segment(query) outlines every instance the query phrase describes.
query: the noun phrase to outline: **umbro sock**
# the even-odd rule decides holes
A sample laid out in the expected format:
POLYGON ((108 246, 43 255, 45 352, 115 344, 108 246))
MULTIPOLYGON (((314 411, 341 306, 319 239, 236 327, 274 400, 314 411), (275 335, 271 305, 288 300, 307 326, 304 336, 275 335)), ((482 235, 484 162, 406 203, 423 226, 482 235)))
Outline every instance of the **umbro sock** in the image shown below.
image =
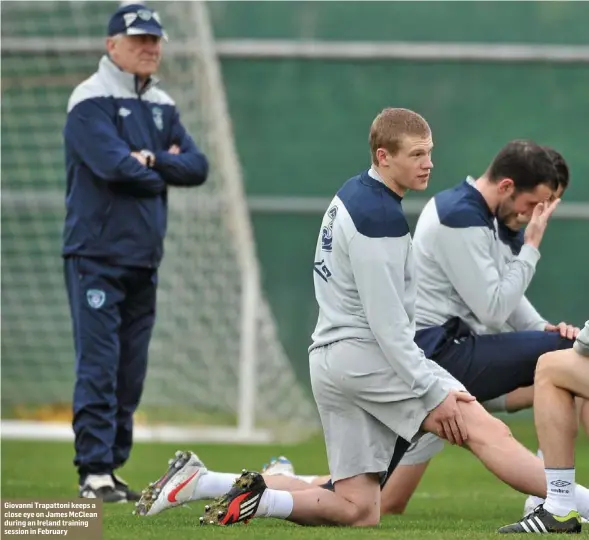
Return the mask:
POLYGON ((577 506, 575 498, 575 469, 555 469, 547 468, 545 470, 547 485, 547 496, 544 505, 545 510, 557 516, 565 516, 571 511, 577 511, 577 506))

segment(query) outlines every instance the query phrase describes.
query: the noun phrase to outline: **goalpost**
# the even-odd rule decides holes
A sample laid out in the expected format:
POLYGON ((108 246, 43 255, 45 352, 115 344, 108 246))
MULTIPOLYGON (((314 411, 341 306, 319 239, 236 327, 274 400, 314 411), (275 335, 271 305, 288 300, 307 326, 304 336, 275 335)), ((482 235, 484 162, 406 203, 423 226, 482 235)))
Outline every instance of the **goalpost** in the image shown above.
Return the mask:
MULTIPOLYGON (((184 124, 211 161, 211 173, 206 185, 193 190, 170 189, 168 234, 159 278, 157 323, 152 341, 146 387, 136 424, 136 440, 196 440, 265 442, 276 438, 290 438, 318 428, 318 419, 310 394, 297 379, 279 339, 276 324, 260 286, 260 270, 222 78, 206 3, 196 2, 149 2, 158 11, 169 35, 160 72, 163 87, 177 103, 184 124)), ((60 257, 61 229, 63 224, 65 180, 61 132, 65 119, 67 98, 75 86, 94 72, 102 52, 95 45, 103 38, 109 15, 116 9, 116 2, 19 2, 2 3, 2 267, 2 402, 3 410, 2 437, 47 438, 72 438, 68 415, 74 379, 73 343, 60 257)))

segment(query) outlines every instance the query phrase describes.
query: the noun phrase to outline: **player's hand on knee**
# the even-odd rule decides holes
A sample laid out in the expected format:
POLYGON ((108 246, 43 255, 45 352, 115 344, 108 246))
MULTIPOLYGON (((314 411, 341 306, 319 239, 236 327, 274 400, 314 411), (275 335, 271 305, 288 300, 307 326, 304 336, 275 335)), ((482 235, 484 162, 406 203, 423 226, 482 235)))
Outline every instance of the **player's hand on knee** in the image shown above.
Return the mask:
POLYGON ((524 243, 531 245, 537 249, 540 245, 550 217, 560 202, 560 199, 556 199, 552 203, 542 202, 536 205, 531 218, 525 230, 524 237, 524 243))
POLYGON ((561 322, 557 325, 547 324, 544 330, 551 332, 559 332, 562 337, 572 340, 576 339, 576 338, 580 332, 580 328, 568 324, 564 322, 561 322))
POLYGON ((435 431, 438 436, 447 440, 452 444, 462 445, 468 438, 468 432, 458 404, 459 401, 469 402, 475 400, 475 397, 466 392, 458 391, 451 391, 441 404, 430 412, 427 418, 428 422, 435 431))

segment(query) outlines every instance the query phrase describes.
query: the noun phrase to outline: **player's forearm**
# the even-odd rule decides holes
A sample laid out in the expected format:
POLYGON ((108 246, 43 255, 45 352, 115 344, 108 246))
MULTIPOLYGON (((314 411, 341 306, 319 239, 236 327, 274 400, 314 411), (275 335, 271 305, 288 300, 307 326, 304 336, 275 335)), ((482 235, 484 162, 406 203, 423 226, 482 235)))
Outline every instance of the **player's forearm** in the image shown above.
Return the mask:
MULTIPOLYGON (((525 297, 525 293, 535 273, 536 265, 540 257, 539 251, 530 246, 524 246, 518 256, 509 264, 507 272, 499 278, 498 283, 493 283, 493 275, 489 276, 487 283, 490 285, 487 290, 489 291, 487 307, 487 317, 491 327, 500 328, 521 304, 525 297)), ((537 327, 541 323, 546 323, 528 302, 529 311, 524 315, 530 319, 524 324, 531 324, 537 327)))
POLYGON ((368 238, 357 235, 350 244, 350 257, 359 294, 369 326, 387 360, 397 374, 407 385, 414 396, 426 399, 428 405, 434 403, 433 408, 444 399, 437 380, 429 370, 423 353, 414 342, 415 332, 414 323, 408 314, 405 306, 414 300, 406 297, 405 282, 406 278, 411 279, 411 275, 405 277, 405 261, 410 255, 409 236, 381 238, 368 238))
POLYGON ((208 161, 204 154, 197 151, 174 155, 167 152, 157 152, 155 155, 155 162, 154 169, 160 173, 167 184, 175 186, 190 187, 201 185, 206 181, 208 175, 209 167, 208 161))
POLYGON ((493 238, 491 232, 480 228, 471 229, 447 229, 442 231, 439 238, 440 247, 439 258, 450 281, 467 306, 485 326, 499 332, 520 302, 534 274, 539 252, 529 246, 524 246, 519 256, 515 258, 503 276, 499 272, 498 261, 493 258, 493 238))
POLYGON ((516 308, 507 320, 507 324, 515 331, 523 331, 532 330, 541 331, 546 329, 547 322, 537 311, 528 299, 524 296, 516 308))
POLYGON ((97 176, 108 182, 115 183, 120 183, 133 184, 133 188, 139 193, 144 193, 147 195, 157 195, 165 191, 166 185, 159 173, 144 166, 133 156, 129 155, 120 160, 118 163, 110 166, 106 163, 96 172, 97 176))

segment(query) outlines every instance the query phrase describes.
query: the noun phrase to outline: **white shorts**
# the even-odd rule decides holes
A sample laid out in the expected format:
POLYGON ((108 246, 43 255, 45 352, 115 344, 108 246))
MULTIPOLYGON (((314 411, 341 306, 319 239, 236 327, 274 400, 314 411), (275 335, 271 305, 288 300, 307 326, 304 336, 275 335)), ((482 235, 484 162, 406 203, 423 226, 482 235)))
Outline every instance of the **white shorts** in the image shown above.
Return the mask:
POLYGON ((436 455, 442 451, 444 447, 444 441, 437 436, 431 433, 426 433, 411 445, 399 463, 400 466, 422 464, 428 462, 436 455))
MULTIPOLYGON (((400 437, 405 446, 421 435, 420 428, 428 413, 422 399, 414 397, 411 389, 396 373, 386 359, 375 341, 361 340, 343 340, 324 347, 313 349, 310 354, 310 370, 312 389, 318 408, 323 428, 330 471, 332 482, 366 473, 386 474, 400 437)), ((447 391, 464 389, 463 385, 436 363, 428 360, 429 365, 447 391)))

